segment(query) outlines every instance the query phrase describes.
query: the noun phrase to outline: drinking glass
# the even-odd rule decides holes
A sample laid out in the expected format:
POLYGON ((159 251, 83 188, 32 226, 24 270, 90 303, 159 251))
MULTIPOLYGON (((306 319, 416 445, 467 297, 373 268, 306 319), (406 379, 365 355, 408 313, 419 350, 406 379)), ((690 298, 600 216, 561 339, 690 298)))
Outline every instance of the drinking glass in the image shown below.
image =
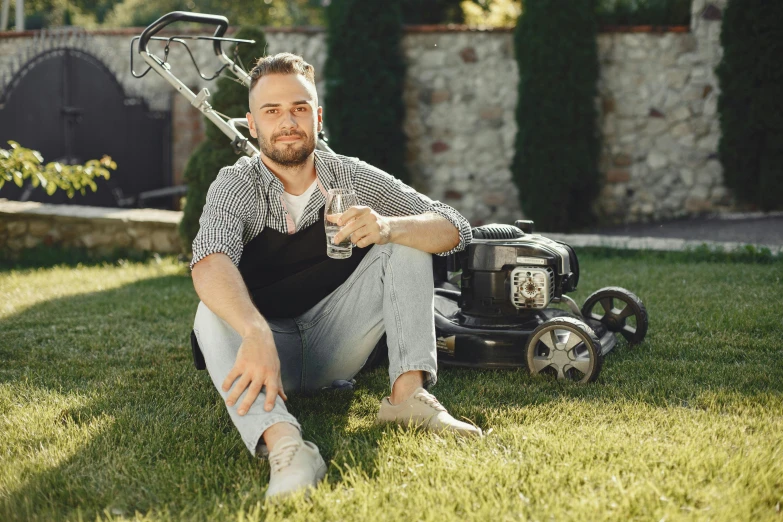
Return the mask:
POLYGON ((345 259, 351 257, 353 245, 349 237, 337 244, 333 243, 334 236, 340 231, 342 227, 337 225, 337 221, 343 212, 354 206, 358 206, 358 199, 356 194, 353 190, 343 189, 330 189, 327 193, 326 199, 324 220, 327 246, 327 255, 332 258, 337 259, 345 259))

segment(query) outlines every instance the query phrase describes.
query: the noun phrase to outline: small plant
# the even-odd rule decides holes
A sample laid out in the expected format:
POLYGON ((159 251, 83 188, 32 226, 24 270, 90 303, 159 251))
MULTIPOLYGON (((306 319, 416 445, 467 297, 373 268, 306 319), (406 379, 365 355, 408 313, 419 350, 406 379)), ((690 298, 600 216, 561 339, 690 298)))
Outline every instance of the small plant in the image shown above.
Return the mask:
POLYGON ((94 159, 88 161, 83 165, 67 165, 57 162, 51 162, 44 165, 42 155, 37 151, 25 148, 13 141, 9 141, 10 150, 0 148, 0 189, 7 182, 12 182, 21 188, 26 180, 30 180, 34 188, 41 186, 50 197, 59 189, 64 190, 70 199, 77 191, 84 195, 88 186, 94 193, 97 189, 96 178, 110 179, 110 170, 116 170, 117 164, 108 156, 104 156, 99 160, 94 159))

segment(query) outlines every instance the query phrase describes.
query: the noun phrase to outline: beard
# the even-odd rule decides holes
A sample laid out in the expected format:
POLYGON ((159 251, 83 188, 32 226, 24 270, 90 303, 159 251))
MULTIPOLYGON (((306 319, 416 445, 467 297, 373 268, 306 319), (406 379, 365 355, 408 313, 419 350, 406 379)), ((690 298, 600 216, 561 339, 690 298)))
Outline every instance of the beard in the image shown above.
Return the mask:
POLYGON ((315 139, 314 134, 310 136, 300 131, 286 131, 277 133, 272 135, 269 140, 259 134, 258 142, 262 153, 276 164, 287 168, 296 167, 304 164, 315 149, 315 139), (292 135, 298 136, 302 139, 300 143, 285 143, 282 149, 275 148, 274 143, 277 138, 292 135))

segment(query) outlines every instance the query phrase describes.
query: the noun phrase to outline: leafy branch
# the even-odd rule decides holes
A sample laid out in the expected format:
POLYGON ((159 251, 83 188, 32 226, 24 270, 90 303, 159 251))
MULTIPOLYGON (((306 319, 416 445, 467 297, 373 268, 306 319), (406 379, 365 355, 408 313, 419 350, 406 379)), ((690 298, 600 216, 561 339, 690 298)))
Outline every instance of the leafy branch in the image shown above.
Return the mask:
POLYGON ((51 162, 44 165, 42 155, 37 151, 25 148, 13 141, 9 141, 10 150, 0 148, 0 189, 7 182, 14 182, 20 189, 24 184, 25 180, 29 179, 34 187, 41 186, 50 196, 55 193, 58 188, 65 191, 70 199, 77 191, 84 195, 88 186, 94 193, 97 189, 96 178, 101 177, 108 180, 110 176, 109 170, 116 170, 117 164, 108 156, 104 156, 99 160, 94 159, 88 161, 83 165, 67 165, 57 162, 51 162))

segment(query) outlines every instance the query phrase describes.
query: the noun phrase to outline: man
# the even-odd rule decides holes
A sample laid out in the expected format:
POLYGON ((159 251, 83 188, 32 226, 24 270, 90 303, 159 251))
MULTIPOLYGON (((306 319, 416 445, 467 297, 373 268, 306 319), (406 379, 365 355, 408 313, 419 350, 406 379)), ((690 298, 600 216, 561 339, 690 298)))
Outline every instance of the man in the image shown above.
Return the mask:
POLYGON ((452 208, 423 196, 393 177, 357 159, 315 151, 316 138, 324 123, 315 88, 313 67, 294 54, 284 53, 260 59, 252 70, 247 119, 251 135, 259 141, 261 157, 239 159, 235 165, 222 169, 210 188, 193 246, 192 279, 201 300, 193 326, 211 377, 250 452, 268 451, 271 473, 267 498, 313 486, 325 475, 326 467, 314 444, 302 440, 298 421, 285 409, 286 391, 311 391, 329 387, 336 381, 350 379, 359 371, 385 330, 389 352, 391 395, 382 401, 377 421, 421 426, 430 430, 481 436, 481 429, 454 419, 426 388, 437 381, 431 254, 447 254, 463 248, 472 238, 469 223, 452 208), (355 245, 350 259, 328 259, 323 221, 325 192, 332 188, 354 189, 361 205, 343 212, 335 244, 349 237, 355 245))

